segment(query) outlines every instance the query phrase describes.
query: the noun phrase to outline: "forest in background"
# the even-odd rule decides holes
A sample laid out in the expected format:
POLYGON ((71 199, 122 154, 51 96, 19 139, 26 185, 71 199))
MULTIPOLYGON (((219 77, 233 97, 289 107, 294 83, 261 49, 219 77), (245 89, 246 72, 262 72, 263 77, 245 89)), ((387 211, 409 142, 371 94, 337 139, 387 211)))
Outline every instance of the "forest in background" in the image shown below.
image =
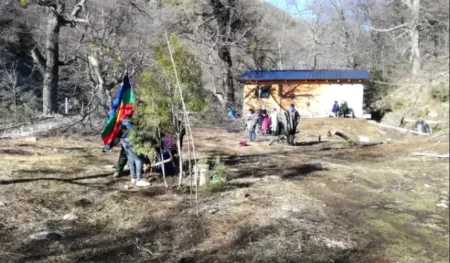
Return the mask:
POLYGON ((105 117, 126 68, 136 84, 146 74, 160 71, 157 61, 158 48, 166 42, 165 35, 177 36, 186 48, 199 64, 201 83, 208 95, 210 105, 221 105, 212 110, 222 112, 228 104, 242 109, 242 89, 237 80, 244 71, 255 69, 366 69, 371 73, 372 81, 366 86, 365 111, 385 117, 387 121, 397 122, 402 117, 425 117, 437 111, 438 116, 448 112, 449 28, 449 3, 445 0, 395 0, 391 1, 329 0, 312 1, 306 5, 294 0, 286 1, 289 10, 281 10, 263 1, 253 0, 124 0, 2 0, 0 6, 0 123, 14 123, 28 121, 43 115, 61 114, 105 117))

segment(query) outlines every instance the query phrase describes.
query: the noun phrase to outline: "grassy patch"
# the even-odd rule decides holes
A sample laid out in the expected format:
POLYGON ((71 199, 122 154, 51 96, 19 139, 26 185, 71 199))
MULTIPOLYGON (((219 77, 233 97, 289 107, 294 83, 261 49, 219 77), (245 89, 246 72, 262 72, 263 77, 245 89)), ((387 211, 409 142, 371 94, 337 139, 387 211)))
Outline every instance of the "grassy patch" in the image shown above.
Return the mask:
POLYGON ((369 220, 367 224, 369 229, 373 229, 372 230, 380 233, 387 236, 388 235, 396 234, 398 232, 396 228, 389 223, 384 221, 380 219, 376 219, 374 220, 369 220))
POLYGON ((211 195, 221 192, 224 188, 226 184, 226 183, 220 180, 216 180, 218 181, 212 181, 205 185, 202 190, 204 194, 211 195))
POLYGON ((430 96, 435 100, 444 103, 449 101, 449 87, 448 83, 443 83, 443 84, 436 86, 430 89, 430 96))

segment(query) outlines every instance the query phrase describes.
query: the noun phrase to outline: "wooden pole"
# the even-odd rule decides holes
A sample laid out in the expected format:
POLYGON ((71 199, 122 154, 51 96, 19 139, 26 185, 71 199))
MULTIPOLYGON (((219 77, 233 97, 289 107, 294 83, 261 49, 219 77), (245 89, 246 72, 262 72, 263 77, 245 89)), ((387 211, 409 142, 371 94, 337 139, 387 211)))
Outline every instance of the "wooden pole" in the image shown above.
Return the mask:
MULTIPOLYGON (((197 159, 194 140, 193 137, 189 119, 188 117, 186 105, 184 101, 182 88, 176 67, 175 60, 174 62, 173 54, 167 32, 165 29, 165 35, 168 47, 171 60, 173 67, 180 96, 182 104, 184 117, 186 126, 187 135, 190 140, 193 152, 194 158, 194 166, 197 167, 197 159)), ((195 194, 196 208, 196 212, 197 216, 199 215, 198 198, 198 169, 194 169, 195 179, 195 194)))

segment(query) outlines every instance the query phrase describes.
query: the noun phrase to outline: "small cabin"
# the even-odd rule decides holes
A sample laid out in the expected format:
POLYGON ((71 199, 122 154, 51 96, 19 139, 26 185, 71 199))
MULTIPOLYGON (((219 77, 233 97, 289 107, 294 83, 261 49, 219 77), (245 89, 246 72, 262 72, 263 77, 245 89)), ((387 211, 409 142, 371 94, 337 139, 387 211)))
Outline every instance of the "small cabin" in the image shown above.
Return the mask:
POLYGON ((244 112, 251 108, 256 110, 263 106, 269 110, 275 107, 282 111, 288 110, 290 104, 294 104, 302 116, 306 117, 329 117, 335 100, 340 104, 345 100, 349 107, 354 110, 355 117, 363 117, 363 108, 364 86, 365 82, 369 80, 370 76, 366 70, 258 70, 256 71, 248 71, 241 76, 239 81, 244 85, 244 112))

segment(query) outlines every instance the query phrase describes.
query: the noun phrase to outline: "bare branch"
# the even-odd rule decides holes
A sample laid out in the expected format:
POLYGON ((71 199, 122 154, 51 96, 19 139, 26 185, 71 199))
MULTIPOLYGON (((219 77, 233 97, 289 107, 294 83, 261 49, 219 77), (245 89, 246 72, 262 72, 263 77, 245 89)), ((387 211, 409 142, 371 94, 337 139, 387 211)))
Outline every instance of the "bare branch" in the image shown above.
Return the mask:
POLYGON ((56 7, 56 1, 54 0, 35 0, 36 3, 41 6, 52 7, 56 7))
POLYGON ((42 54, 42 53, 36 45, 31 51, 31 55, 35 64, 36 64, 41 71, 46 68, 46 60, 42 54))
POLYGON ((379 32, 390 32, 395 30, 404 28, 408 27, 410 23, 403 23, 405 24, 397 25, 397 26, 385 29, 379 29, 371 27, 369 27, 369 29, 379 32))
POLYGON ((71 16, 75 18, 78 17, 79 13, 84 9, 84 6, 88 0, 79 0, 81 1, 77 4, 75 6, 71 14, 71 16))

